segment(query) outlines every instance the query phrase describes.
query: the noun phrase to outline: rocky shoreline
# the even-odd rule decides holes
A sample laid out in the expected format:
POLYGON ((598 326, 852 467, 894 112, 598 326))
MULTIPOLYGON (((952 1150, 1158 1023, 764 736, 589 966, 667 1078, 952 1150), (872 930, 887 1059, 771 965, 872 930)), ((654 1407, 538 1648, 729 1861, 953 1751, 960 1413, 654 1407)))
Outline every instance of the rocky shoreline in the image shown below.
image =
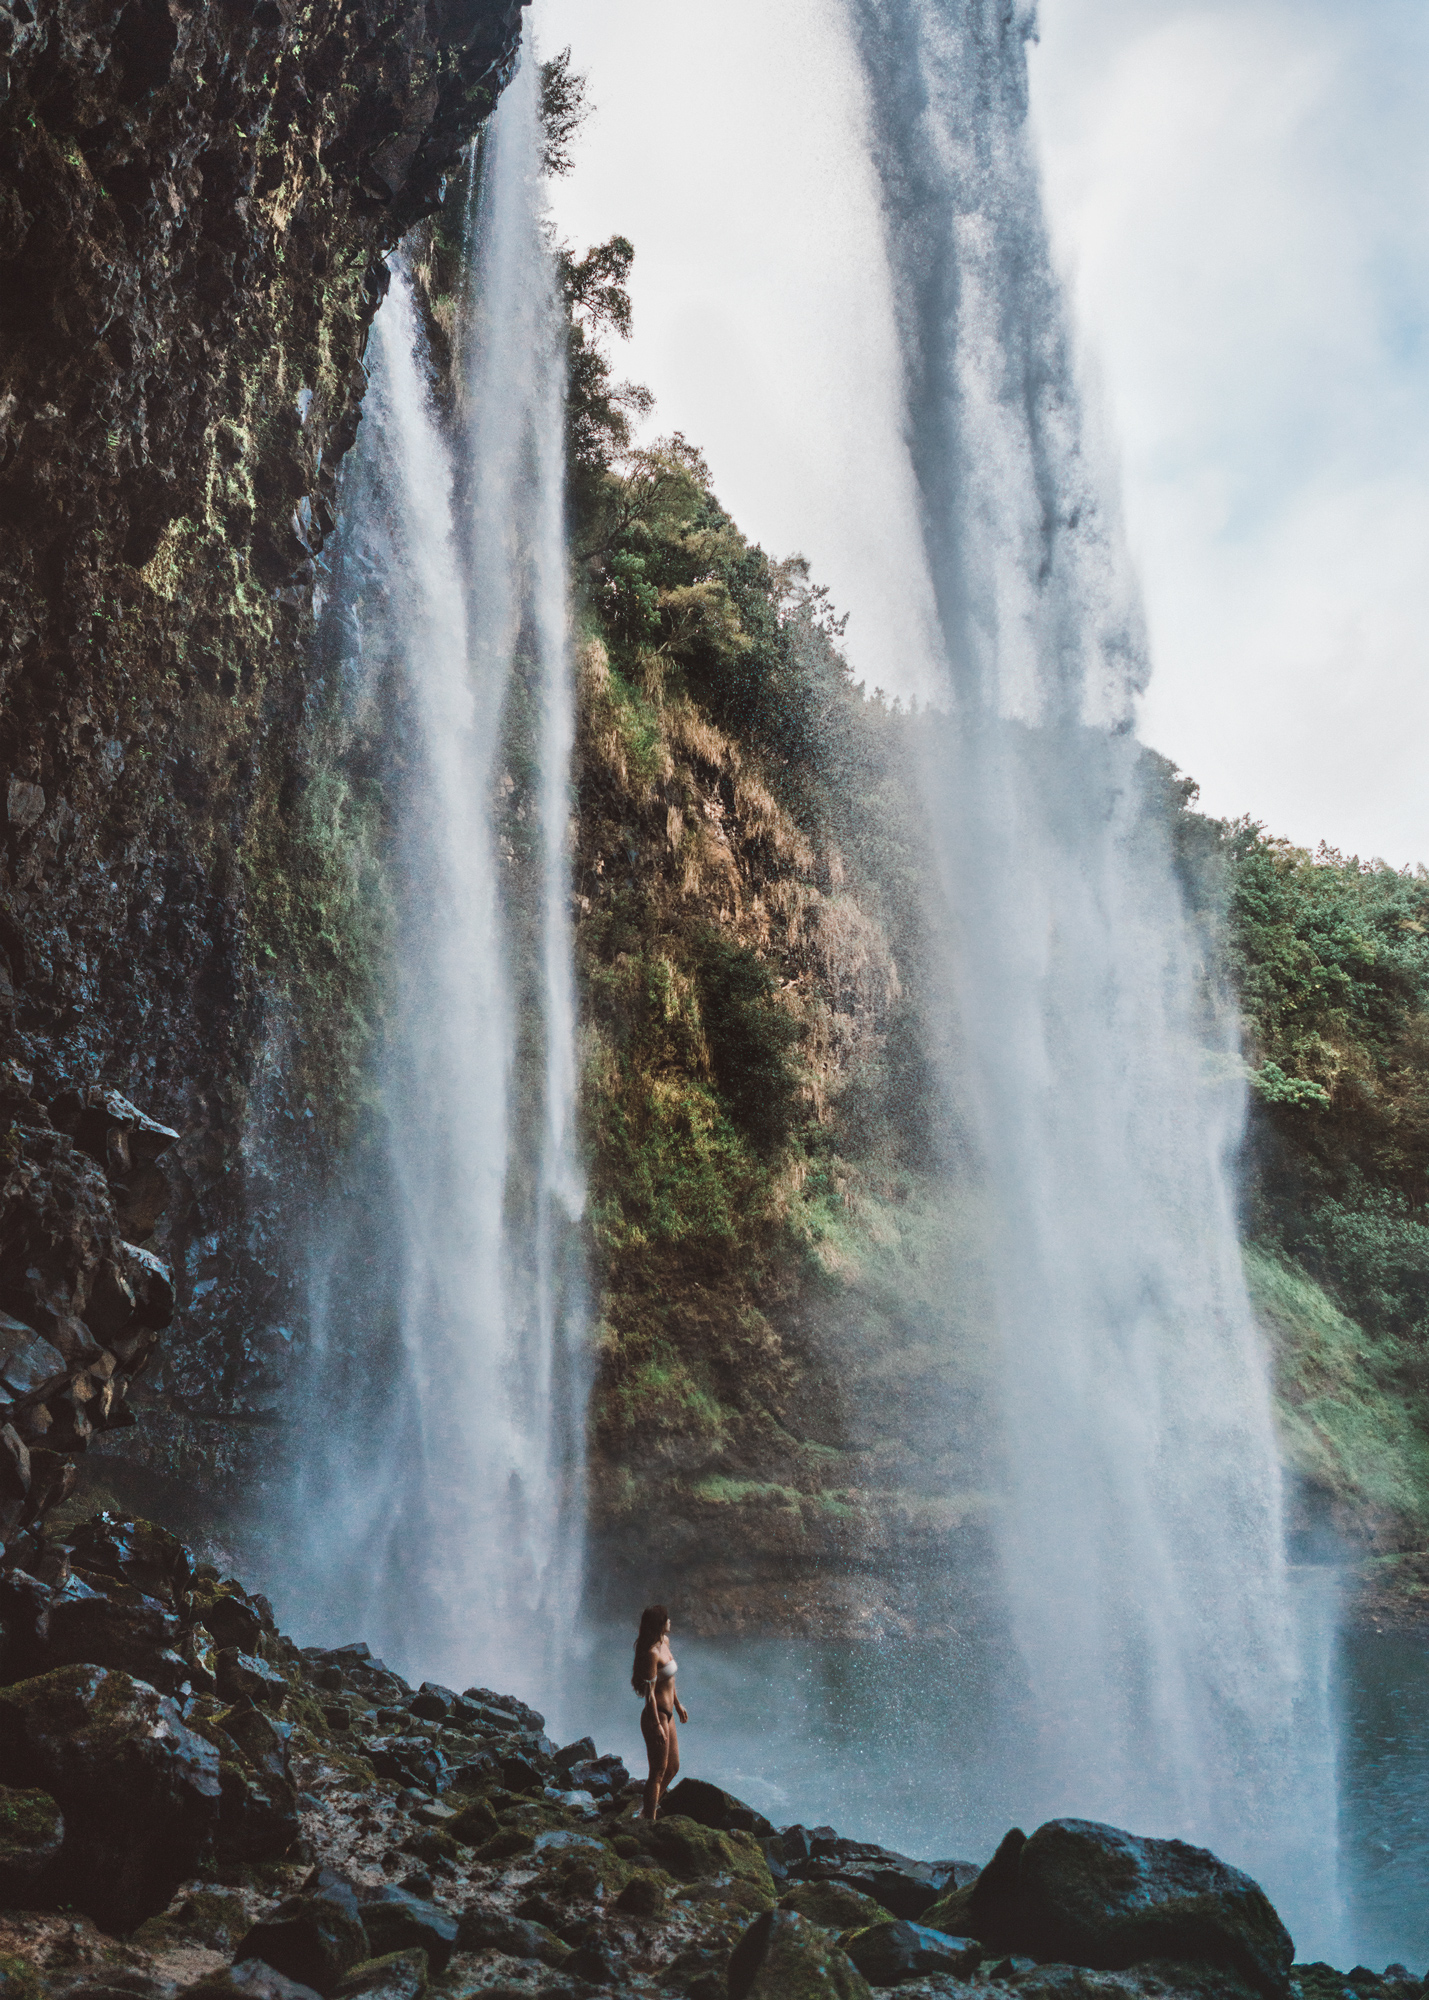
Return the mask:
POLYGON ((1397 1965, 1382 1973, 1293 1964, 1293 1944, 1258 1886, 1203 1851, 1074 1820, 1008 1834, 989 1864, 914 1860, 821 1828, 776 1828, 751 1808, 696 1777, 681 1781, 657 1825, 637 1821, 639 1785, 589 1738, 557 1747, 534 1709, 490 1689, 412 1688, 361 1645, 303 1650, 278 1630, 269 1605, 151 1524, 99 1514, 61 1540, 27 1537, 26 1564, 0 1570, 0 1995, 10 2000, 422 2000, 422 1996, 683 1996, 685 2000, 791 2000, 897 1991, 902 2000, 1161 2000, 1423 2000, 1425 1983, 1397 1965))

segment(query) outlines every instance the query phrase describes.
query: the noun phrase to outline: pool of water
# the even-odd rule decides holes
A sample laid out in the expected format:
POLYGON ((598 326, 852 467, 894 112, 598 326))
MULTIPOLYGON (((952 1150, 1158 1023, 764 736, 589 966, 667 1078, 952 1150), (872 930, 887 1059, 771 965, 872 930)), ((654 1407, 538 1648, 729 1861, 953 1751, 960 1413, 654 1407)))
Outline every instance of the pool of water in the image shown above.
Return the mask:
MULTIPOLYGON (((975 1648, 786 1640, 701 1640, 675 1633, 680 1689, 692 1719, 681 1733, 682 1770, 723 1785, 780 1823, 833 1824, 842 1832, 925 1858, 985 1860, 1010 1824, 1031 1827, 1052 1813, 1039 1775, 1036 1717, 1009 1692, 1009 1678, 975 1648)), ((1429 1963, 1429 1640, 1411 1635, 1362 1633, 1341 1641, 1337 1674, 1341 1710, 1339 1883, 1307 1896, 1302 1882, 1279 1898, 1303 1956, 1326 1956, 1339 1965, 1405 1963, 1421 1974, 1429 1963)), ((630 1636, 621 1630, 596 1635, 552 1722, 568 1734, 593 1732, 602 1750, 618 1750, 634 1774, 644 1775, 637 1701, 628 1687, 630 1636)), ((1173 1827, 1132 1830, 1174 1834, 1173 1827)))
POLYGON ((1341 1640, 1340 1677, 1343 1722, 1340 1795, 1341 1851, 1350 1940, 1357 1961, 1379 1968, 1395 1959, 1421 1975, 1429 1962, 1429 1634, 1360 1632, 1341 1640))

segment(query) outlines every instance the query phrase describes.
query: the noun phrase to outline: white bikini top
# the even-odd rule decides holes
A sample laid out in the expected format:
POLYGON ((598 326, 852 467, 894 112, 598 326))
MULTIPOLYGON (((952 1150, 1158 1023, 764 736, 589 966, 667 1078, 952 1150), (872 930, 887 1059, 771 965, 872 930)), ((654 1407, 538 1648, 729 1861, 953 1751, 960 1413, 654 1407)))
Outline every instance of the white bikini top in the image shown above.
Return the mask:
POLYGON ((669 1662, 657 1664, 657 1679, 673 1679, 677 1671, 677 1664, 673 1658, 669 1662))

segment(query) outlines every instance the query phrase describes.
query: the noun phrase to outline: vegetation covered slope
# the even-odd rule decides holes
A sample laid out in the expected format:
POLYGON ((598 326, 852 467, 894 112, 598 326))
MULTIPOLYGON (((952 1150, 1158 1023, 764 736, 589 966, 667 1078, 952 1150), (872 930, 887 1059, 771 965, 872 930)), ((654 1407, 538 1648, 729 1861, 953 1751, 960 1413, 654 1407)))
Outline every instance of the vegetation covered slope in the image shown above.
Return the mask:
POLYGON ((594 1439, 597 1520, 623 1585, 632 1570, 652 1589, 679 1564, 711 1623, 897 1621, 901 1590, 943 1529, 980 1513, 975 1423, 962 1450, 949 1444, 980 1388, 975 1314, 965 1293, 949 1315, 957 1199, 929 1177, 915 1004, 907 988, 920 951, 902 719, 852 687, 824 606, 798 564, 777 566, 748 544, 715 500, 700 457, 676 438, 608 473, 590 513, 579 727, 578 959, 584 994, 592 1225, 604 1288, 594 1439), (911 1568, 900 1584, 889 1568, 895 1548, 911 1568))
MULTIPOLYGON (((596 1248, 606 1288, 596 1420, 599 1519, 647 1572, 672 1517, 684 1542, 708 1545, 708 1508, 739 1508, 738 1546, 761 1508, 782 1565, 900 1542, 932 1553, 908 1523, 979 1519, 986 1466, 973 1445, 986 1372, 971 1195, 934 1158, 927 1113, 933 1098, 920 1000, 923 855, 912 806, 910 720, 853 687, 826 601, 799 563, 778 565, 747 543, 714 498, 700 457, 680 438, 632 453, 627 420, 644 393, 614 384, 602 334, 627 330, 630 244, 618 239, 564 265, 572 322, 571 451, 582 605, 579 943, 589 1025, 587 1085, 596 1248), (874 1413, 867 1375, 900 1384, 874 1413), (937 1293, 958 1298, 955 1333, 934 1302, 937 1293), (938 1341, 941 1379, 920 1375, 938 1341), (830 1531, 845 1506, 858 1532, 830 1531)), ((1292 847, 1250 823, 1212 823, 1191 810, 1194 786, 1168 787, 1197 901, 1241 1010, 1252 1111, 1244 1156, 1248 1282, 1276 1354, 1283 1427, 1305 1532, 1329 1522, 1377 1550, 1401 1600, 1429 1581, 1429 1369, 1429 1180, 1429 877, 1292 847)))
POLYGON ((1248 1265, 1257 1306, 1275 1336, 1291 1460, 1332 1503, 1335 1520, 1378 1551, 1380 1582, 1403 1601, 1429 1595, 1429 1091, 1429 874, 1346 857, 1323 846, 1313 855, 1242 821, 1214 830, 1225 867, 1227 961, 1242 1008, 1253 1110, 1246 1152, 1248 1265))

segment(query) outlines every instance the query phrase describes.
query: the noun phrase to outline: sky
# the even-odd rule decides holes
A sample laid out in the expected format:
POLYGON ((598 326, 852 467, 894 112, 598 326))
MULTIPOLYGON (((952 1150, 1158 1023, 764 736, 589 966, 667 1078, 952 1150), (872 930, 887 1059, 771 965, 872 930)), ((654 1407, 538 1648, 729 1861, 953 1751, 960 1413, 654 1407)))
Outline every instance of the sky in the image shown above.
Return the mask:
MULTIPOLYGON (((1031 58, 1033 116, 1057 261, 1067 281, 1089 394, 1122 473, 1124 519, 1145 596, 1155 664, 1140 733, 1200 782, 1205 810, 1253 816, 1277 833, 1403 864, 1429 860, 1429 5, 1414 0, 1045 0, 1031 58)), ((557 227, 577 245, 621 231, 634 241, 635 336, 618 361, 656 393, 655 430, 681 430, 706 451, 720 496, 744 529, 776 556, 800 549, 850 618, 846 642, 858 676, 903 696, 929 693, 926 589, 907 556, 916 536, 873 180, 862 139, 862 99, 830 0, 535 0, 531 18, 542 53, 570 44, 597 105, 555 199, 557 227)))

